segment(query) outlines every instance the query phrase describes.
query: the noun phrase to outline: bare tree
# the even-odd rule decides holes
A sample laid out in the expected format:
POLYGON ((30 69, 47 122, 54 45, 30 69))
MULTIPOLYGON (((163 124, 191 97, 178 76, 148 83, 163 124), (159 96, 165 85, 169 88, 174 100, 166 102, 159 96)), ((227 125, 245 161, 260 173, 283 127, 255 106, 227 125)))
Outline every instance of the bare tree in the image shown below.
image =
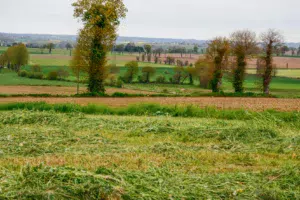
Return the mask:
POLYGON ((264 50, 265 52, 261 59, 260 66, 259 75, 261 76, 262 80, 263 91, 266 95, 270 93, 270 84, 272 80, 272 75, 274 72, 275 66, 274 68, 273 57, 274 46, 283 43, 283 38, 282 34, 278 31, 273 29, 270 29, 266 32, 261 34, 260 38, 263 44, 264 50))

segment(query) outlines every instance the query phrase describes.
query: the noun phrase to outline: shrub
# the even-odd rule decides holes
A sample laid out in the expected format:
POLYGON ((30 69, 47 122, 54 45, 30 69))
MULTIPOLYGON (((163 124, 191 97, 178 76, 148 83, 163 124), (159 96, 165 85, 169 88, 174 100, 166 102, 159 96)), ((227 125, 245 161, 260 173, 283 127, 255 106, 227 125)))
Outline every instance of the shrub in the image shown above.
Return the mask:
POLYGON ((49 80, 57 80, 58 79, 58 75, 57 71, 52 71, 48 73, 47 78, 49 80))
POLYGON ((156 80, 157 83, 165 83, 166 82, 165 77, 166 76, 161 75, 157 77, 156 80))
POLYGON ((116 83, 116 87, 121 88, 123 88, 123 85, 124 83, 119 77, 116 83))
POLYGON ((34 73, 33 72, 29 72, 27 75, 28 78, 34 79, 34 73))
POLYGON ((69 72, 63 69, 59 69, 58 71, 57 69, 57 73, 58 79, 63 80, 61 79, 65 79, 69 76, 69 72))
POLYGON ((43 79, 43 75, 44 77, 43 73, 39 72, 34 72, 36 73, 33 73, 34 78, 37 79, 43 79))
POLYGON ((27 77, 28 76, 28 72, 24 70, 22 70, 17 74, 21 77, 27 77))
POLYGON ((139 75, 138 78, 138 82, 141 83, 145 83, 145 80, 143 76, 139 75))
POLYGON ((126 93, 116 92, 113 94, 112 93, 112 97, 126 97, 130 96, 126 93))
POLYGON ((114 74, 110 74, 107 79, 105 83, 106 85, 114 87, 112 86, 116 86, 116 81, 117 83, 116 76, 114 74))
POLYGON ((41 72, 42 70, 40 65, 35 65, 31 66, 31 72, 41 72))

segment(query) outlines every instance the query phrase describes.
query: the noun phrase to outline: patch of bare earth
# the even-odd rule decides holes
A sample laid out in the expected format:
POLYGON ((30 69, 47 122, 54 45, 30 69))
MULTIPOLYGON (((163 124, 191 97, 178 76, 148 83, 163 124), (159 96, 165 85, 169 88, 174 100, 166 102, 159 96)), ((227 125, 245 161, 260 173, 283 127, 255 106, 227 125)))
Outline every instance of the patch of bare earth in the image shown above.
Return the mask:
MULTIPOLYGON (((63 95, 69 95, 76 94, 77 89, 75 88, 77 87, 67 87, 47 86, 0 86, 0 94, 42 94, 63 95)), ((107 91, 108 94, 112 94, 116 92, 119 92, 131 94, 155 94, 154 92, 135 90, 131 89, 117 88, 108 88, 107 91)), ((86 88, 80 88, 80 92, 82 93, 86 92, 86 88)))
POLYGON ((52 104, 59 103, 71 103, 83 105, 92 104, 99 104, 106 105, 114 107, 119 107, 126 106, 131 104, 146 103, 158 103, 164 105, 195 105, 203 108, 206 107, 215 107, 219 109, 244 109, 248 110, 261 111, 265 110, 272 109, 280 111, 300 111, 300 99, 288 99, 254 98, 247 98, 213 97, 190 97, 192 98, 180 97, 173 98, 165 97, 154 97, 132 98, 43 98, 21 97, 17 97, 15 98, 0 98, 0 103, 25 102, 44 102, 52 104))

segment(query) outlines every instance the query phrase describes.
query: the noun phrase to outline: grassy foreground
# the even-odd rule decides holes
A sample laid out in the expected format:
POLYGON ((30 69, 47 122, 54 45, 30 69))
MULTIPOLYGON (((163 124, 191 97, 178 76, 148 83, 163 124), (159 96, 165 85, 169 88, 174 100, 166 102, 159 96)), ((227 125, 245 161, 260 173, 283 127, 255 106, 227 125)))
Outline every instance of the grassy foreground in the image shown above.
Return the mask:
POLYGON ((1 105, 0 110, 0 199, 166 199, 300 199, 300 154, 300 114, 296 112, 287 113, 271 111, 259 112, 215 110, 210 108, 204 109, 193 107, 169 107, 149 104, 132 106, 126 108, 114 109, 102 106, 50 105, 43 103, 17 104, 1 105))

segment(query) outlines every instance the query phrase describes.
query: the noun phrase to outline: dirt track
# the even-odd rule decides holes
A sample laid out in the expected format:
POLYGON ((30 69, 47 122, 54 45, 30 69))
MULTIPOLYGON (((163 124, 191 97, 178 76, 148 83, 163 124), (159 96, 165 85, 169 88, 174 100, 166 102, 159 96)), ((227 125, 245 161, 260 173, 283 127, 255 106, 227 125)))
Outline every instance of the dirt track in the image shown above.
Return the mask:
MULTIPOLYGON (((67 87, 47 86, 0 86, 0 94, 42 94, 63 95, 71 95, 76 93, 76 87, 67 87)), ((108 88, 106 92, 109 94, 112 94, 116 92, 119 92, 131 94, 155 94, 154 92, 142 91, 129 89, 119 88, 121 89, 115 88, 108 88)), ((80 92, 86 92, 86 88, 82 88, 81 87, 80 92)))
POLYGON ((204 97, 186 98, 182 97, 174 98, 156 97, 134 98, 43 98, 21 97, 14 98, 0 98, 0 103, 23 102, 39 102, 43 101, 49 103, 74 103, 84 105, 86 105, 90 103, 95 104, 101 104, 110 106, 117 107, 125 106, 130 104, 145 103, 158 103, 166 105, 189 105, 193 104, 202 107, 216 107, 220 109, 242 109, 262 111, 262 110, 273 109, 281 111, 300 111, 300 99, 281 99, 259 98, 227 98, 223 97, 219 98, 208 97, 204 97))

